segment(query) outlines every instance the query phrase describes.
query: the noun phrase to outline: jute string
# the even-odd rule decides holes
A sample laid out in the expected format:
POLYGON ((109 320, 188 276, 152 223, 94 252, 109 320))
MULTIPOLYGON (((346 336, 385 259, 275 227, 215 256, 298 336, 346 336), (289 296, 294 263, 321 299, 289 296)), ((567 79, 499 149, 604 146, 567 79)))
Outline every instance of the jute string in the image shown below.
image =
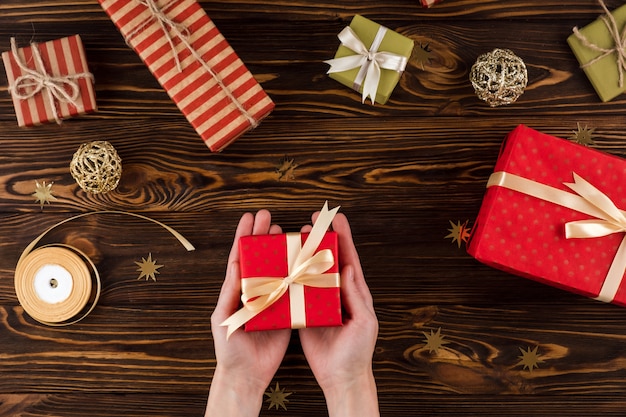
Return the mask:
POLYGON ((215 80, 231 101, 248 121, 252 128, 256 128, 258 123, 237 98, 220 77, 194 48, 189 41, 190 33, 189 29, 184 25, 175 21, 166 14, 166 10, 180 0, 169 0, 163 6, 159 6, 155 0, 133 0, 137 3, 146 7, 151 15, 149 18, 145 19, 129 32, 126 37, 128 42, 155 21, 159 24, 169 45, 175 60, 178 71, 182 72, 183 69, 174 42, 174 38, 178 38, 183 45, 189 50, 192 55, 215 80))
POLYGON ((601 54, 581 66, 582 69, 593 65, 607 56, 615 53, 617 61, 619 76, 619 87, 623 89, 624 83, 624 71, 626 71, 626 29, 620 33, 615 19, 606 6, 603 0, 597 0, 605 13, 599 17, 604 23, 614 42, 614 48, 603 48, 592 42, 585 36, 581 34, 577 27, 573 27, 573 32, 583 45, 601 54))

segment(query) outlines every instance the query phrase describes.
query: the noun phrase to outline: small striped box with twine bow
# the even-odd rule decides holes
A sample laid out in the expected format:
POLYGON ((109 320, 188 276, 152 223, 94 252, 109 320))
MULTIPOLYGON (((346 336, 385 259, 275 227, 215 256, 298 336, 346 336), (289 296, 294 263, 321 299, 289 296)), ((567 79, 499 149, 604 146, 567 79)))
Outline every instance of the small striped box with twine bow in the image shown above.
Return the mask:
POLYGON ((1 53, 19 127, 32 126, 55 121, 60 124, 62 119, 97 111, 92 75, 89 71, 82 42, 79 34, 42 43, 32 43, 28 46, 18 48, 16 40, 11 38, 11 50, 1 53))
POLYGON ((120 31, 129 46, 136 52, 204 141, 211 151, 220 151, 248 130, 252 129, 273 110, 274 104, 196 0, 99 0, 100 4, 120 31))

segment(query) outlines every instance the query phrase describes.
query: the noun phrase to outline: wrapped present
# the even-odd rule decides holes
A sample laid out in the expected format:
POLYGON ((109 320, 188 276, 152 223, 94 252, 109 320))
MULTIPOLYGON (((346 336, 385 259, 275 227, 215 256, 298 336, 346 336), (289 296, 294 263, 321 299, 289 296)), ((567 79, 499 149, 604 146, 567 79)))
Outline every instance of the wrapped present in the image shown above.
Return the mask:
POLYGON ((93 81, 93 76, 89 71, 82 42, 79 34, 42 43, 32 43, 27 47, 18 48, 15 39, 11 38, 11 50, 1 53, 19 126, 32 126, 53 121, 60 123, 62 119, 97 111, 93 81))
POLYGON ((444 0, 420 0, 421 5, 425 8, 429 8, 436 4, 440 3, 444 0))
POLYGON ((562 139, 551 136, 520 125, 508 135, 487 185, 487 189, 468 244, 468 253, 480 261, 495 268, 606 302, 626 305, 626 285, 621 285, 626 267, 626 217, 621 208, 626 207, 626 191, 623 186, 626 175, 626 160, 562 139))
POLYGON ((602 1, 599 2, 606 14, 581 29, 575 27, 572 34, 567 38, 567 42, 598 95, 603 102, 609 101, 626 91, 625 79, 626 63, 626 52, 619 46, 623 44, 622 40, 626 22, 626 5, 621 6, 610 13, 602 1))
POLYGON ((340 290, 340 279, 338 263, 338 245, 336 232, 326 231, 339 207, 329 211, 326 204, 310 233, 293 233, 266 235, 251 235, 240 238, 239 244, 243 307, 221 324, 228 327, 228 337, 244 323, 246 331, 332 326, 342 325, 340 290))
POLYGON ((359 15, 355 15, 349 26, 343 29, 338 36, 341 43, 333 59, 325 61, 331 66, 328 72, 329 76, 342 84, 362 93, 362 103, 368 98, 381 104, 386 103, 405 69, 414 47, 414 43, 411 39, 389 29, 359 15))
POLYGON ((211 150, 220 151, 244 133, 253 128, 274 109, 274 104, 196 0, 99 0, 101 5, 121 32, 128 44, 132 47, 211 150))

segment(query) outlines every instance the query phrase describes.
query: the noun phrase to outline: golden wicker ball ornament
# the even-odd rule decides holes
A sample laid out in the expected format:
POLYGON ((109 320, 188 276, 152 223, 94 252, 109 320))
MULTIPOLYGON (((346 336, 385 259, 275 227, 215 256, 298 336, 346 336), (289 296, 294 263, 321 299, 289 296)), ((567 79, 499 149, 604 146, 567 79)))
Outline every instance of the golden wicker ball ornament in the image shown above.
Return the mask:
POLYGON ((491 107, 510 104, 514 102, 523 94, 528 82, 527 70, 523 60, 516 55, 510 50, 497 48, 490 52, 480 55, 471 69, 470 74, 470 80, 478 97, 482 100, 486 101, 491 107))
POLYGON ((70 171, 72 176, 83 190, 95 194, 108 192, 116 188, 119 182, 122 171, 121 159, 113 146, 107 141, 93 141, 91 142, 82 144, 75 153, 70 164, 70 171))

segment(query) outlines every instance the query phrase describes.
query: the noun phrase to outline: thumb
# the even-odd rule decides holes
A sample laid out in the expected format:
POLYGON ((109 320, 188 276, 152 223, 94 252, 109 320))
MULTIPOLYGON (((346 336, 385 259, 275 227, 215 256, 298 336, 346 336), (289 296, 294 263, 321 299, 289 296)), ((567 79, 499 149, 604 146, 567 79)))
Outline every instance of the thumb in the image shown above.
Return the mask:
POLYGON ((234 261, 229 264, 225 279, 222 285, 219 297, 212 317, 219 323, 226 319, 230 315, 238 309, 240 300, 241 284, 239 266, 238 261, 234 261))

